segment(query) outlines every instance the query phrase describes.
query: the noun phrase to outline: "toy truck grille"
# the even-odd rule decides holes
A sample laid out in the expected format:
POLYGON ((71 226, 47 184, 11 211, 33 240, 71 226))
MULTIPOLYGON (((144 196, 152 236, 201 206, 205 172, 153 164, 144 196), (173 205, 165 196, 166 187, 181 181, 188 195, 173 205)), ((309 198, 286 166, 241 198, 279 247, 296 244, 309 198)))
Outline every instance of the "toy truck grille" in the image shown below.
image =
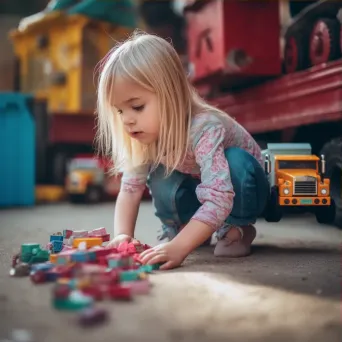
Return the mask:
POLYGON ((294 186, 294 195, 317 195, 317 183, 316 178, 312 177, 298 177, 295 179, 294 186))

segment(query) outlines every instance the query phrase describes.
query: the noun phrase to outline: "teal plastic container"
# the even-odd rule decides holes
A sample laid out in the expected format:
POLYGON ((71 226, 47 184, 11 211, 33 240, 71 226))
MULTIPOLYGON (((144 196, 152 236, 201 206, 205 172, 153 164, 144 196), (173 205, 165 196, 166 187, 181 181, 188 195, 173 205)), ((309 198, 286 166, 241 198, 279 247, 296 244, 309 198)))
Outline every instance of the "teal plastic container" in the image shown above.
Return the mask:
POLYGON ((0 93, 0 207, 25 206, 32 206, 35 202, 35 120, 30 108, 33 100, 32 96, 19 93, 0 93))

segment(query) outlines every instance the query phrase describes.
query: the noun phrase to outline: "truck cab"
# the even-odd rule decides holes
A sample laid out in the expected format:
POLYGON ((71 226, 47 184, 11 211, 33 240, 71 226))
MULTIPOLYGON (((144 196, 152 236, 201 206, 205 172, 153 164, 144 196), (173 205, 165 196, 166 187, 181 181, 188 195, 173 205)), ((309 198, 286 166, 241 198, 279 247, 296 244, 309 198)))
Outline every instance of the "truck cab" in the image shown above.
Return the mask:
POLYGON ((282 212, 285 207, 302 207, 314 212, 318 223, 333 223, 335 216, 335 210, 334 203, 330 195, 330 181, 325 175, 325 171, 326 167, 324 155, 318 157, 312 154, 311 148, 310 144, 295 143, 288 144, 268 144, 267 149, 262 152, 265 166, 265 171, 269 179, 271 191, 268 203, 264 215, 267 222, 279 222, 282 217, 282 212))

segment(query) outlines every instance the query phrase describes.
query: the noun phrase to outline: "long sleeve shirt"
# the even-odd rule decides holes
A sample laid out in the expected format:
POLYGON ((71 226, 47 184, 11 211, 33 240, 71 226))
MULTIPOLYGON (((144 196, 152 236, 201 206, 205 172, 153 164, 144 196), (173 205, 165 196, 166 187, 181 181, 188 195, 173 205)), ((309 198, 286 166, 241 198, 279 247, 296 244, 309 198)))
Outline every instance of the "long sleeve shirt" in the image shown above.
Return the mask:
MULTIPOLYGON (((261 164, 262 160, 260 148, 250 134, 237 122, 227 115, 219 115, 212 113, 203 113, 195 116, 192 120, 190 132, 190 145, 183 163, 177 167, 178 171, 200 179, 200 183, 196 189, 196 194, 199 201, 202 204, 192 218, 205 223, 209 225, 214 231, 220 228, 232 210, 235 195, 231 179, 229 165, 224 153, 224 150, 230 147, 238 147, 244 149, 256 158, 261 164)), ((149 170, 149 165, 144 165, 143 167, 139 167, 128 173, 123 173, 121 191, 131 192, 142 191, 145 187, 149 170)))

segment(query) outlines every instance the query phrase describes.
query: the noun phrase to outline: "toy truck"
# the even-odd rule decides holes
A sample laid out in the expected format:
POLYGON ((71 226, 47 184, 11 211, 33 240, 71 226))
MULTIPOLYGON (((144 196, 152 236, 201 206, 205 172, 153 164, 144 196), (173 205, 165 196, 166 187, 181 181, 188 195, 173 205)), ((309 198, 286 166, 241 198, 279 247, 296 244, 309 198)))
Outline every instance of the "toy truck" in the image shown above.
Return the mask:
POLYGON ((120 187, 120 177, 112 177, 108 175, 109 167, 108 161, 92 156, 83 155, 81 156, 77 156, 69 161, 68 172, 66 179, 66 188, 70 201, 74 203, 86 202, 89 203, 96 203, 101 201, 109 195, 114 196, 118 194, 120 187))
POLYGON ((319 156, 324 154, 326 162, 325 176, 330 179, 330 196, 334 201, 336 212, 334 224, 342 230, 342 108, 341 104, 342 88, 342 42, 341 38, 342 2, 325 0, 315 1, 228 1, 212 0, 210 1, 186 1, 182 14, 185 20, 189 76, 199 92, 209 101, 233 117, 249 131, 262 147, 266 149, 266 143, 291 143, 306 142, 311 144, 313 153, 319 156))
MULTIPOLYGON (((68 171, 66 179, 66 191, 71 202, 76 203, 97 203, 107 199, 116 198, 120 190, 121 184, 121 174, 114 176, 110 175, 109 170, 110 172, 111 162, 103 158, 98 158, 92 155, 79 155, 70 160, 68 167, 68 171)), ((149 198, 150 196, 147 186, 143 198, 149 198)))
POLYGON ((270 184, 270 197, 264 213, 265 220, 269 222, 279 222, 282 217, 282 212, 285 207, 303 207, 314 212, 318 222, 328 224, 333 223, 335 218, 335 206, 334 201, 330 196, 330 181, 325 175, 326 168, 324 154, 319 157, 312 154, 311 145, 306 143, 269 143, 266 150, 262 152, 265 165, 265 171, 268 177, 270 184))

